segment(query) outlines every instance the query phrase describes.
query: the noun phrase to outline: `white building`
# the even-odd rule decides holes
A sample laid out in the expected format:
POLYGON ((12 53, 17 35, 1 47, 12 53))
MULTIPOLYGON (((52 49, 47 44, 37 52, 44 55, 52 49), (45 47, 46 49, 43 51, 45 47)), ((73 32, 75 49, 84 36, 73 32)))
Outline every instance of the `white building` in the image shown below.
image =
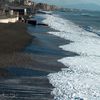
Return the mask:
POLYGON ((31 5, 33 4, 31 0, 24 0, 24 5, 32 6, 31 5))

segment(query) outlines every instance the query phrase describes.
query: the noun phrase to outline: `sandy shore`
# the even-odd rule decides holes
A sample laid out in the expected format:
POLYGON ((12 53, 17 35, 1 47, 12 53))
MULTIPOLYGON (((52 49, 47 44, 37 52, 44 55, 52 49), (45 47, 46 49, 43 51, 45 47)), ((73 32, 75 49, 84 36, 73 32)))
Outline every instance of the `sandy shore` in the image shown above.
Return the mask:
POLYGON ((0 57, 2 53, 3 54, 8 53, 13 53, 22 49, 30 42, 32 38, 27 32, 27 28, 25 24, 23 23, 10 23, 6 24, 0 24, 0 57))
POLYGON ((11 26, 13 25, 11 24, 5 26, 4 24, 2 31, 3 36, 1 35, 3 37, 0 41, 2 40, 6 41, 1 43, 2 48, 0 51, 3 53, 0 53, 0 76, 5 77, 7 78, 2 79, 4 80, 0 79, 0 95, 4 95, 2 100, 11 100, 12 97, 17 100, 53 100, 53 96, 51 94, 52 88, 53 88, 48 79, 47 80, 47 75, 50 73, 59 71, 60 69, 66 67, 62 64, 57 62, 57 60, 62 58, 63 57, 68 56, 72 56, 76 54, 71 52, 66 52, 59 48, 58 46, 63 44, 67 44, 71 42, 46 33, 48 29, 44 27, 40 26, 33 28, 33 26, 30 26, 29 31, 31 35, 27 34, 26 30, 26 26, 22 23, 20 23, 20 28, 18 23, 16 23, 15 26, 11 26), (7 32, 4 30, 5 28, 9 30, 7 32), (8 75, 9 77, 8 79, 7 77, 8 75), (11 34, 9 33, 12 32, 11 34), (10 31, 9 29, 10 27, 10 31), (3 33, 4 31, 4 35, 3 33), (17 75, 17 79, 16 77, 17 75))
MULTIPOLYGON (((3 92, 6 95, 2 97, 2 100, 11 100, 14 94, 16 99, 17 100, 23 100, 21 99, 30 100, 53 100, 53 96, 51 94, 52 88, 53 88, 48 79, 47 80, 47 76, 49 73, 58 71, 65 66, 57 62, 57 59, 59 59, 66 55, 66 52, 64 52, 60 49, 57 47, 62 43, 66 43, 66 41, 55 36, 50 35, 45 32, 43 34, 42 32, 38 33, 37 33, 32 30, 31 37, 30 36, 30 35, 26 33, 25 27, 22 22, 22 26, 20 27, 19 28, 19 24, 16 24, 17 28, 17 32, 15 29, 16 29, 15 25, 13 29, 11 24, 7 26, 4 25, 3 27, 8 27, 10 26, 10 31, 9 28, 7 32, 2 29, 3 38, 2 39, 7 42, 7 47, 5 44, 5 42, 1 43, 2 48, 0 51, 3 53, 0 53, 0 76, 5 77, 2 81, 2 79, 0 79, 0 94, 1 96, 3 92), (30 39, 32 42, 28 45, 26 44, 30 42, 30 39), (13 32, 12 33, 11 35, 9 31, 13 32), (16 40, 18 42, 13 42, 16 40), (13 94, 11 97, 10 94, 13 94), (18 35, 15 34, 19 33, 18 34, 18 35), (22 29, 21 31, 19 30, 22 29), (22 48, 25 47, 24 49, 22 48), (7 50, 4 49, 6 48, 7 50), (4 35, 3 33, 4 31, 4 35), (32 41, 31 39, 32 37, 32 41), (16 43, 16 47, 15 45, 16 43), (16 77, 17 75, 17 79, 16 77), (31 99, 30 97, 31 95, 31 99)), ((40 28, 38 26, 38 32, 40 28)))
POLYGON ((5 61, 8 61, 10 64, 9 60, 12 59, 12 55, 15 54, 20 51, 27 45, 31 42, 32 38, 28 33, 27 30, 27 25, 26 25, 23 23, 15 23, 1 24, 0 22, 0 76, 5 76, 5 77, 11 74, 8 72, 6 71, 8 70, 3 69, 6 64, 6 68, 9 64, 5 61))
MULTIPOLYGON (((63 55, 62 50, 58 49, 58 45, 59 45, 64 42, 65 44, 66 42, 66 41, 56 37, 57 36, 53 36, 46 33, 34 33, 34 36, 31 35, 27 33, 27 25, 26 25, 23 23, 16 23, 14 24, 10 23, 8 24, 0 24, 0 66, 1 70, 3 67, 4 69, 11 66, 24 67, 28 67, 33 69, 46 71, 49 72, 53 72, 57 71, 61 69, 63 65, 57 62, 57 59, 59 59, 65 55, 67 55, 64 53, 63 55), (23 52, 25 46, 26 46, 30 43, 32 44, 28 46, 28 48, 32 48, 33 52, 32 53, 26 48, 25 52, 23 52), (37 50, 33 50, 37 48, 32 46, 38 46, 40 50, 38 52, 38 48, 37 50), (46 46, 47 50, 48 51, 44 51, 45 49, 46 46), (48 39, 51 38, 52 40, 48 39), (40 46, 41 44, 42 46, 42 47, 40 46), (61 53, 61 54, 59 53, 60 51, 61 53), (41 53, 41 49, 42 50, 42 51, 41 53), (56 54, 54 53, 57 52, 56 54), (54 40, 54 44, 53 42, 54 40), (40 45, 39 43, 40 41, 40 45), (49 52, 49 56, 48 54, 49 52), (59 42, 60 41, 62 42, 59 42), (58 42, 60 43, 57 43, 58 42), (49 46, 51 47, 48 47, 49 46)), ((1 74, 0 76, 4 75, 5 76, 7 74, 1 74)), ((7 73, 7 71, 3 71, 3 73, 7 73)), ((38 29, 41 29, 39 26, 38 29)))

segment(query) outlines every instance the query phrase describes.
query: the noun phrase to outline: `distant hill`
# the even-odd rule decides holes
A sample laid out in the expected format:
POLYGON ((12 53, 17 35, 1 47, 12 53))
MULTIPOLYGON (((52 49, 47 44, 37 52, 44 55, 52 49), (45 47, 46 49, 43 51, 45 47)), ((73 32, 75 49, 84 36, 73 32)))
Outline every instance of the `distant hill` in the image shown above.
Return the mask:
POLYGON ((82 9, 91 10, 95 10, 100 11, 100 6, 96 4, 91 3, 89 4, 74 4, 64 6, 67 8, 71 8, 82 9))

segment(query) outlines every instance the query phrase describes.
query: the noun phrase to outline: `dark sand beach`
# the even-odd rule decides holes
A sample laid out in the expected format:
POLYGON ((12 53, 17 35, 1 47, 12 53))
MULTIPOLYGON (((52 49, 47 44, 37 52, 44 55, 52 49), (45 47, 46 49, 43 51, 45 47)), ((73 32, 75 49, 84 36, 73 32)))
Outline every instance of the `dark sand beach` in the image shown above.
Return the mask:
POLYGON ((31 42, 32 37, 28 34, 27 30, 27 26, 23 23, 18 22, 16 23, 10 23, 6 24, 0 23, 0 56, 2 54, 9 53, 13 53, 17 51, 19 51, 31 42))
POLYGON ((53 35, 47 34, 48 30, 52 30, 50 28, 46 28, 42 26, 33 27, 33 26, 28 25, 28 32, 31 34, 27 34, 25 25, 23 25, 23 23, 18 24, 18 23, 13 25, 12 24, 8 25, 3 25, 3 28, 1 32, 0 33, 3 38, 1 39, 0 40, 1 41, 5 41, 3 42, 3 46, 1 42, 0 43, 0 47, 1 45, 2 49, 0 48, 0 58, 0 76, 2 76, 0 79, 0 94, 1 100, 53 100, 53 96, 51 94, 52 88, 53 88, 48 79, 47 80, 47 75, 50 73, 59 71, 60 69, 66 67, 62 64, 57 62, 57 59, 59 59, 65 56, 72 56, 76 54, 71 52, 66 52, 58 48, 59 45, 70 43, 70 41, 66 41, 53 35), (4 31, 5 27, 7 29, 8 27, 8 31, 4 31), (20 25, 21 25, 21 27, 17 27, 20 25), (11 29, 9 30, 9 25, 10 27, 11 29), (11 33, 10 35, 8 34, 11 33), (7 42, 7 47, 6 45, 7 42), (2 31, 2 35, 1 33, 2 31))
POLYGON ((7 68, 8 64, 6 61, 9 61, 9 58, 10 60, 12 56, 10 55, 15 54, 23 49, 30 43, 32 39, 31 35, 29 35, 27 31, 27 26, 23 23, 19 23, 20 22, 16 23, 10 23, 6 24, 0 23, 0 75, 1 77, 5 77, 11 75, 4 67, 5 64, 7 68))

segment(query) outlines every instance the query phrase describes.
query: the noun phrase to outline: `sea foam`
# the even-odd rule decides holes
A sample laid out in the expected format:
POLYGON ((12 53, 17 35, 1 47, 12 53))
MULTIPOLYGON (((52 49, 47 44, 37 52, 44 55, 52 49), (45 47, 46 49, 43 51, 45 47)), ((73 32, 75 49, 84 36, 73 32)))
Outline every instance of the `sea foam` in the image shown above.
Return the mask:
POLYGON ((50 81, 51 84, 55 87, 52 92, 53 95, 55 100, 100 100, 100 50, 100 37, 96 34, 92 32, 89 32, 83 29, 79 26, 75 24, 68 20, 64 19, 57 15, 45 15, 45 20, 42 21, 47 24, 52 28, 53 28, 59 32, 49 32, 49 34, 52 34, 58 36, 67 40, 69 40, 74 41, 69 44, 60 46, 59 47, 63 49, 63 50, 75 52, 79 54, 80 54, 80 56, 68 57, 63 58, 58 60, 58 62, 60 62, 64 64, 67 68, 61 69, 63 70, 57 73, 55 73, 49 74, 48 77, 50 81))

